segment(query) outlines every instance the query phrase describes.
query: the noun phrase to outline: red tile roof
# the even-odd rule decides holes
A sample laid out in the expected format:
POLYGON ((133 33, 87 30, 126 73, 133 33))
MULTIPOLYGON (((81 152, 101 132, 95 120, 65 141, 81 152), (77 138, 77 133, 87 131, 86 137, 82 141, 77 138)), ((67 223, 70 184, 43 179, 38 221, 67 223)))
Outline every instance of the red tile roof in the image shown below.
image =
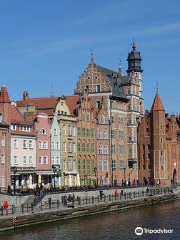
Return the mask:
MULTIPOLYGON (((47 97, 43 98, 30 98, 26 100, 18 101, 17 102, 17 107, 25 107, 29 105, 29 104, 33 104, 36 108, 38 111, 38 113, 42 113, 43 112, 48 114, 49 115, 53 115, 54 111, 55 108, 58 102, 59 97, 47 97)), ((76 115, 75 114, 76 105, 79 100, 79 96, 66 96, 66 97, 65 101, 68 106, 70 110, 70 114, 72 115, 76 115)))
POLYGON ((35 136, 36 135, 34 131, 33 132, 19 131, 21 130, 13 131, 11 129, 11 135, 17 135, 30 136, 35 136))
POLYGON ((10 103, 11 102, 6 88, 7 87, 3 86, 1 87, 0 98, 0 102, 10 103))
POLYGON ((11 105, 10 111, 10 115, 11 123, 24 124, 29 125, 27 121, 24 120, 23 116, 14 105, 11 105))
POLYGON ((158 93, 157 93, 154 99, 154 100, 153 104, 151 108, 151 112, 154 111, 165 111, 164 107, 158 93))

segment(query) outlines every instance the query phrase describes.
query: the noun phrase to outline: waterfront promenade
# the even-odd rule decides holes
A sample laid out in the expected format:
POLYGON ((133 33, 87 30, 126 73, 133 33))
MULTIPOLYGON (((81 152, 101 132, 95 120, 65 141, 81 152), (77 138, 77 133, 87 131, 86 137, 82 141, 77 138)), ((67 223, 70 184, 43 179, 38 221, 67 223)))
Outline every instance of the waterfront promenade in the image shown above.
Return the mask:
MULTIPOLYGON (((171 187, 166 187, 162 188, 141 188, 141 190, 135 188, 127 189, 125 191, 114 189, 110 191, 108 195, 107 190, 96 195, 97 192, 91 192, 90 196, 82 197, 76 197, 71 201, 65 201, 61 194, 50 194, 46 195, 42 201, 35 206, 34 204, 23 204, 20 206, 9 206, 7 211, 1 207, 0 218, 0 230, 19 227, 24 225, 28 225, 40 223, 44 222, 55 221, 62 219, 78 217, 85 215, 95 214, 105 212, 132 207, 135 207, 148 204, 153 204, 164 201, 177 199, 179 192, 179 188, 174 189, 171 187)), ((73 193, 70 194, 73 196, 73 193)), ((83 194, 87 194, 87 192, 83 194)))

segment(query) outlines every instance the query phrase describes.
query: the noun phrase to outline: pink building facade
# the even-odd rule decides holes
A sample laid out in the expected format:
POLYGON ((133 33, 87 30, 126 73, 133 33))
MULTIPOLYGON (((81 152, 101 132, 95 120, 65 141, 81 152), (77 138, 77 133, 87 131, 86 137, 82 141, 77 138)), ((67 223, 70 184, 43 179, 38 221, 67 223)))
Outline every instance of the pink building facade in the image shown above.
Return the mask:
POLYGON ((36 173, 37 183, 41 183, 45 186, 50 186, 53 173, 51 169, 51 158, 50 133, 50 119, 49 119, 47 114, 43 113, 37 115, 34 125, 36 133, 36 173))

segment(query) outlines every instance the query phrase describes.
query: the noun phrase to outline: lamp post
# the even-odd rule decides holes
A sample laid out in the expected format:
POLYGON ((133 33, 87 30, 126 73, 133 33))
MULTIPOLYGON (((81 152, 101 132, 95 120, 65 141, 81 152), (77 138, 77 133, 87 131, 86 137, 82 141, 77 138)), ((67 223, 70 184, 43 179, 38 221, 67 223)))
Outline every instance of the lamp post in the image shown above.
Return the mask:
POLYGON ((97 188, 97 167, 94 167, 95 179, 95 188, 97 188))
POLYGON ((56 167, 55 166, 51 167, 53 168, 54 176, 54 190, 55 188, 55 174, 57 171, 56 167))
POLYGON ((17 167, 13 166, 15 167, 12 167, 12 169, 14 176, 14 194, 15 196, 16 188, 16 180, 15 175, 17 171, 17 167))
POLYGON ((126 185, 125 174, 126 168, 124 166, 124 185, 126 185))

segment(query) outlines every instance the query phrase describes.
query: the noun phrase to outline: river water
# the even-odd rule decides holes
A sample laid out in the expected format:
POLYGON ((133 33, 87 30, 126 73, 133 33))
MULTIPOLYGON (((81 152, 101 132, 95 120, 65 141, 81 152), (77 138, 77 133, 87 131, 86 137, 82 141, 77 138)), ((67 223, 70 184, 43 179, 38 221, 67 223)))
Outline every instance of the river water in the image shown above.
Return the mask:
POLYGON ((156 240, 155 239, 165 240, 168 239, 173 240, 180 239, 180 200, 175 202, 166 203, 160 204, 156 204, 153 206, 145 206, 137 208, 122 210, 114 212, 96 215, 88 216, 80 218, 39 225, 36 226, 23 228, 0 233, 0 240, 58 240, 62 239, 73 240, 75 239, 80 240, 96 240, 101 239, 105 240, 116 239, 126 240, 130 239, 141 239, 145 240, 150 239, 156 240), (135 228, 140 227, 150 229, 162 229, 173 230, 173 233, 169 234, 151 233, 153 234, 144 233, 140 236, 135 235, 135 228))

